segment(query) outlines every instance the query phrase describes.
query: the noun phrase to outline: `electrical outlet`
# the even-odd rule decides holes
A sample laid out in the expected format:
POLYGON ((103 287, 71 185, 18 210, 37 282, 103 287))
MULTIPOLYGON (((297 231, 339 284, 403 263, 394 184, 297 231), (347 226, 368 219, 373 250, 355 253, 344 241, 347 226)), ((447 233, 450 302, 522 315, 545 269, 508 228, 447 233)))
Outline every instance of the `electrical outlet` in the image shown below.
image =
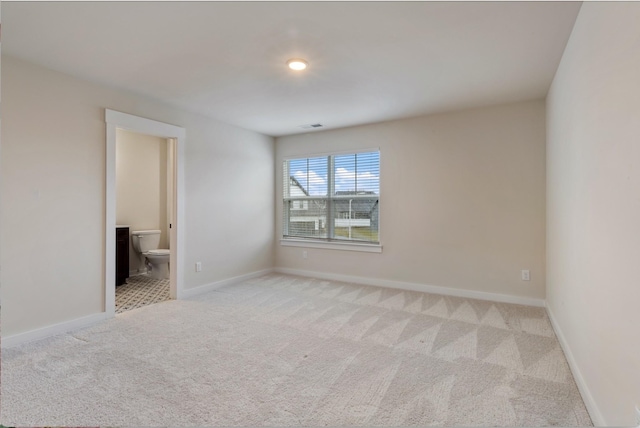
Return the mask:
POLYGON ((522 280, 525 281, 529 281, 530 279, 530 271, 528 270, 522 270, 521 275, 522 280))
POLYGON ((307 259, 308 257, 307 251, 305 249, 302 253, 302 255, 303 259, 307 259))
POLYGON ((202 268, 202 263, 200 262, 196 262, 195 267, 196 272, 201 272, 202 268))
POLYGON ((640 405, 636 405, 635 410, 635 422, 637 427, 640 427, 640 405))

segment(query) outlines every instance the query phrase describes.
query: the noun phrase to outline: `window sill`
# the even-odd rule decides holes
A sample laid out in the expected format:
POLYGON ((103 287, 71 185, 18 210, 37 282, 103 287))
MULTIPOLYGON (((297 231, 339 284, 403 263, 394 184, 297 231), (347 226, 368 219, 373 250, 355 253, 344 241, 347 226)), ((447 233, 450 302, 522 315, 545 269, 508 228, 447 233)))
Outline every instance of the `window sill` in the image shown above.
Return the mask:
POLYGON ((311 248, 316 248, 336 250, 355 251, 377 253, 382 253, 382 246, 378 244, 360 244, 341 242, 336 242, 334 241, 330 242, 307 240, 300 240, 287 238, 287 239, 284 238, 279 241, 282 246, 302 247, 311 248))

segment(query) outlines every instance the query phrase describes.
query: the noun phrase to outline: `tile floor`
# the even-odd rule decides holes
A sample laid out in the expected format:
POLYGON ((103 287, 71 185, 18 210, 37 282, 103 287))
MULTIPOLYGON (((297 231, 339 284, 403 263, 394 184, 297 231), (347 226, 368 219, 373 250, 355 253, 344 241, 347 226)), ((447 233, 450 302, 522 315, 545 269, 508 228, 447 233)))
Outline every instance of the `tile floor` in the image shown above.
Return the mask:
POLYGON ((150 277, 145 274, 130 276, 127 280, 126 284, 116 287, 116 313, 120 313, 163 301, 170 300, 170 280, 158 280, 150 277))

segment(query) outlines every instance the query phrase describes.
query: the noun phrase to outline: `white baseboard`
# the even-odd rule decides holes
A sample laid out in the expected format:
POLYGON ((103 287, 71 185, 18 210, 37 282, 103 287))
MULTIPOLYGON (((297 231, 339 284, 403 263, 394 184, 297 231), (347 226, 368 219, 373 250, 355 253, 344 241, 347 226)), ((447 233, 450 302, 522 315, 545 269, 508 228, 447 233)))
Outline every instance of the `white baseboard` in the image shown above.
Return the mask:
POLYGON ((517 296, 486 292, 422 284, 366 277, 362 277, 320 272, 301 270, 279 267, 274 269, 275 272, 301 276, 367 285, 431 293, 435 294, 452 296, 524 305, 528 306, 545 307, 545 301, 541 299, 517 296))
POLYGON ((548 305, 546 308, 553 328, 559 341, 565 355, 571 371, 575 380, 588 412, 595 426, 607 426, 598 407, 577 364, 572 352, 560 327, 550 307, 548 305))
POLYGON ((181 299, 193 297, 219 288, 224 286, 236 284, 246 280, 264 275, 275 271, 271 268, 266 269, 238 276, 218 281, 189 289, 183 290, 179 298, 181 299))
POLYGON ((29 342, 46 338, 65 333, 82 328, 91 326, 100 322, 107 318, 106 313, 102 312, 83 317, 48 326, 33 330, 5 337, 2 337, 1 344, 2 348, 9 348, 29 342))

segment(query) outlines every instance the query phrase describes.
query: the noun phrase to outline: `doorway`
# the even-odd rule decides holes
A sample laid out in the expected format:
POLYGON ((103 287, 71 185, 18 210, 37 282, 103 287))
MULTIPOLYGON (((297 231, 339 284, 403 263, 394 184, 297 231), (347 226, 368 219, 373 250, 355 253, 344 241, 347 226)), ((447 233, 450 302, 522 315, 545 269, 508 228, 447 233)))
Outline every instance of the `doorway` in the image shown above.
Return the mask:
POLYGON ((180 299, 183 290, 184 228, 184 157, 185 129, 180 127, 136 116, 107 109, 104 114, 107 126, 106 145, 106 218, 105 241, 105 288, 104 310, 108 318, 114 316, 116 312, 115 296, 116 292, 116 148, 117 134, 121 131, 161 138, 167 141, 166 163, 171 165, 166 169, 173 172, 166 175, 167 191, 167 234, 166 239, 167 245, 170 249, 169 272, 169 294, 171 299, 180 299))

